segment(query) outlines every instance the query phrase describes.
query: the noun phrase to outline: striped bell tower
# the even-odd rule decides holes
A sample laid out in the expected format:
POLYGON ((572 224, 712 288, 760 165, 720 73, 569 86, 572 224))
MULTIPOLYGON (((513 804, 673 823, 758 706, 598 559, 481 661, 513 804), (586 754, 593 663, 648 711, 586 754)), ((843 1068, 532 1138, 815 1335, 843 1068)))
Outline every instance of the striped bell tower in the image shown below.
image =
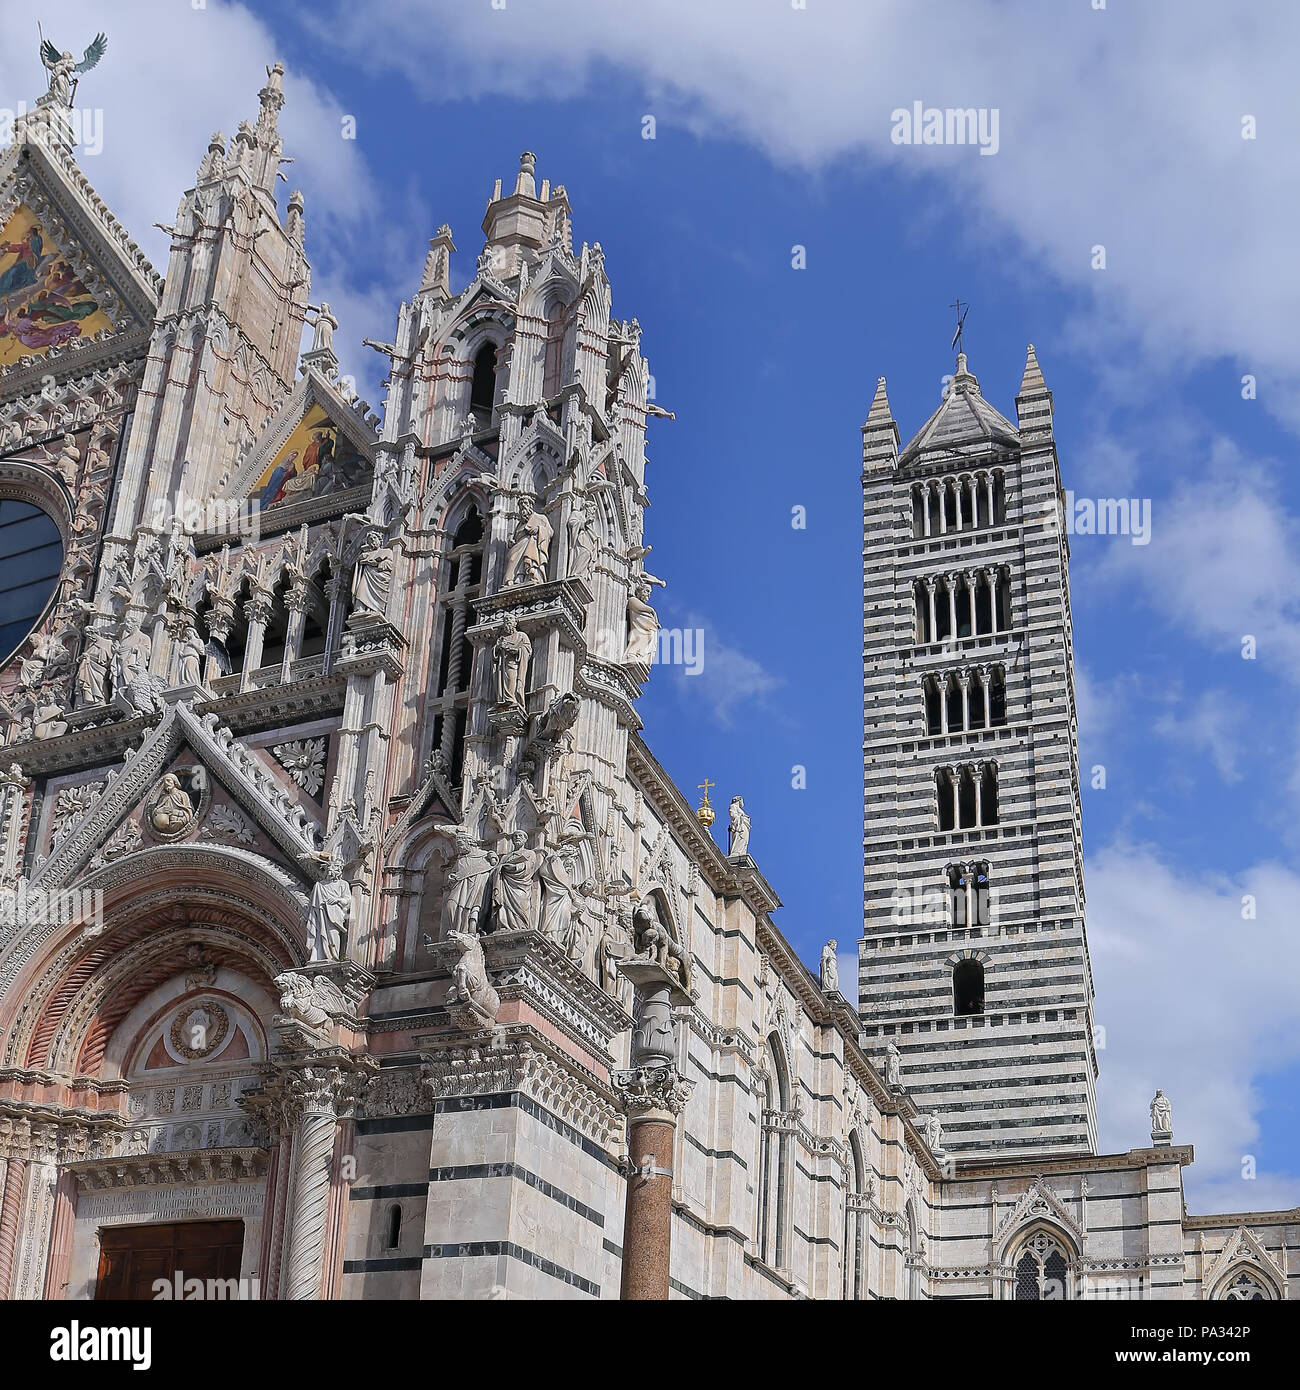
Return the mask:
POLYGON ((860 946, 860 994, 865 1046, 941 1124, 942 1150, 965 1159, 1096 1152, 1093 990, 1086 940, 1072 630, 1060 477, 1052 429, 1052 402, 1031 344, 1016 401, 1016 425, 986 402, 962 352, 937 410, 902 451, 882 377, 863 428, 864 736, 864 934, 860 946))

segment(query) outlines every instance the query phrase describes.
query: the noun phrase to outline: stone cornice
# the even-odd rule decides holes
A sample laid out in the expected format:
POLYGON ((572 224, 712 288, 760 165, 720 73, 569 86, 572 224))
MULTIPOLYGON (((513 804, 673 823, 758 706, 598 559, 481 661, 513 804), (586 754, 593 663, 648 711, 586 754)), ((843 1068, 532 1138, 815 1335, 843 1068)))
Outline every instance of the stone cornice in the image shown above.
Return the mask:
POLYGON ((954 1180, 959 1182, 991 1180, 1006 1178, 1033 1178, 1050 1174, 1084 1174, 1090 1172, 1141 1168, 1174 1164, 1184 1168, 1195 1160, 1192 1145, 1129 1150, 1126 1154, 1064 1156, 1057 1158, 1028 1157, 1022 1160, 964 1160, 956 1154, 957 1168, 954 1180))
POLYGON ((265 1148, 242 1147, 238 1148, 180 1151, 163 1154, 124 1155, 110 1159, 90 1159, 65 1165, 74 1176, 79 1186, 86 1193, 141 1187, 255 1181, 267 1172, 269 1153, 265 1148))

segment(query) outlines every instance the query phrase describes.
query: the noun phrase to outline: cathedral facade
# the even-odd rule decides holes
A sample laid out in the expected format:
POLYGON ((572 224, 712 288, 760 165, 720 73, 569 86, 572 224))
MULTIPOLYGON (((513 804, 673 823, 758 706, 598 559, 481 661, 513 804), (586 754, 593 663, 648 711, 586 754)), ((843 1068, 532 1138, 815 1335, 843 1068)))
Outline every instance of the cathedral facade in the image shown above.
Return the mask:
POLYGON ((655 760, 636 709, 661 645, 644 528, 649 374, 636 319, 617 319, 600 244, 576 242, 567 191, 538 177, 531 154, 489 200, 474 278, 452 291, 452 230, 441 226, 393 329, 383 410, 370 410, 340 375, 329 304, 312 304, 304 199, 276 200, 283 69, 271 67, 255 119, 212 139, 178 208, 165 275, 156 272, 77 167, 70 138, 74 87, 57 69, 0 160, 0 1295, 9 1299, 198 1298, 1286 1299, 1299 1264, 1300 1211, 1189 1217, 1168 1100, 1153 1100, 1149 1146, 1098 1154, 1091 979, 1086 951, 1071 623, 1051 398, 1031 348, 1012 422, 985 401, 963 357, 940 409, 904 448, 881 380, 864 427, 865 910, 858 1011, 841 994, 832 948, 814 975, 781 935, 739 797, 721 839, 655 760))

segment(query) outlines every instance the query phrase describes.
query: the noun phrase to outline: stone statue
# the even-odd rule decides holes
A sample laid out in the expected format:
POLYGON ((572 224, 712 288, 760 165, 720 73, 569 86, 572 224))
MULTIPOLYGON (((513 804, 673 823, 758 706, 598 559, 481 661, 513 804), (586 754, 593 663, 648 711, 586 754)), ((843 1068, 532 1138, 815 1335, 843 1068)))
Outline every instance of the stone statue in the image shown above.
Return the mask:
POLYGON ((497 861, 496 854, 485 849, 464 831, 457 831, 455 838, 457 856, 448 878, 449 890, 444 909, 444 937, 449 938, 456 934, 473 935, 488 924, 481 920, 487 888, 497 861))
POLYGON ((510 838, 513 848, 502 855, 496 869, 492 887, 494 917, 498 927, 503 930, 526 930, 535 926, 535 916, 532 901, 533 885, 538 873, 540 855, 535 851, 526 848, 527 836, 523 831, 515 831, 510 838))
POLYGON ((572 579, 584 579, 589 573, 599 548, 599 538, 596 530, 594 509, 590 501, 584 499, 571 510, 568 520, 569 541, 568 554, 568 577, 572 579))
POLYGON ((64 711, 62 705, 54 699, 52 691, 46 686, 36 697, 32 714, 33 736, 37 739, 45 739, 59 736, 67 732, 69 726, 67 720, 62 717, 64 711))
POLYGON ((835 939, 830 939, 823 948, 821 959, 820 974, 821 989, 829 993, 839 991, 837 951, 837 943, 835 939))
POLYGON ((624 663, 637 662, 651 664, 656 651, 659 626, 657 614, 648 601, 651 590, 650 582, 642 576, 635 580, 633 592, 629 595, 627 611, 629 630, 624 653, 624 663))
POLYGON ((373 529, 368 532, 364 546, 358 557, 353 586, 354 605, 357 610, 383 616, 386 611, 392 577, 393 561, 391 549, 383 545, 381 531, 373 529))
POLYGON ((310 962, 342 960, 344 941, 353 906, 352 885, 343 875, 342 855, 336 849, 329 858, 326 877, 314 884, 307 916, 307 940, 310 962))
POLYGON ((633 911, 634 947, 638 955, 653 960, 670 973, 676 976, 683 988, 689 989, 690 974, 684 954, 678 946, 662 919, 657 900, 653 894, 648 894, 633 911))
POLYGON ((172 838, 184 832, 193 822, 195 815, 194 805, 189 795, 183 788, 179 777, 173 773, 167 773, 162 778, 155 798, 148 812, 149 822, 154 831, 163 836, 172 838))
POLYGON ((742 796, 736 794, 731 801, 729 811, 729 845, 728 854, 733 857, 747 854, 750 831, 750 818, 744 809, 742 796))
POLYGON ((535 508, 533 500, 526 495, 519 500, 519 517, 507 556, 502 587, 518 584, 541 583, 546 581, 550 546, 553 536, 553 529, 548 519, 535 508))
POLYGON ((107 48, 107 36, 101 32, 90 42, 79 64, 71 52, 60 52, 50 41, 42 39, 40 54, 41 60, 49 75, 48 91, 37 102, 38 106, 53 105, 66 108, 71 107, 79 75, 93 69, 99 62, 107 48))
POLYGON ((79 703, 86 705, 99 705, 105 703, 109 694, 109 668, 114 654, 112 641, 102 629, 93 626, 86 633, 84 646, 76 671, 76 683, 79 703))
POLYGON ((923 1117, 923 1131, 928 1147, 935 1153, 941 1152, 942 1129, 941 1120, 937 1114, 930 1112, 923 1117))
POLYGON ((149 671, 152 647, 149 637, 141 630, 141 620, 138 613, 128 612, 116 656, 116 669, 114 675, 114 685, 116 692, 124 696, 136 713, 151 713, 157 708, 152 678, 149 671))
POLYGON ((891 1089, 901 1088, 901 1053, 895 1044, 891 1041, 886 1048, 885 1079, 887 1086, 891 1089))
POLYGON ((178 666, 178 684, 183 685, 197 686, 202 684, 202 668, 206 650, 205 645, 192 624, 186 624, 177 646, 178 666))
POLYGON ((292 971, 286 971, 275 977, 274 982, 280 992, 280 1015, 276 1023, 288 1022, 317 1033, 327 1029, 335 1017, 349 1013, 348 1004, 342 993, 332 981, 320 975, 311 976, 292 971))
POLYGON ((500 997, 489 981, 481 939, 476 935, 452 930, 447 938, 455 943, 460 954, 452 969, 453 985, 447 996, 448 1004, 467 1003, 494 1019, 500 1006, 500 997))
POLYGON ((584 901, 576 878, 582 863, 577 849, 573 844, 560 844, 543 857, 539 870, 539 878, 543 891, 540 931, 572 957, 579 954, 579 917, 584 901))
POLYGON ((532 644, 526 633, 520 630, 515 615, 507 613, 503 621, 502 631, 493 648, 493 673, 496 703, 499 708, 513 706, 522 713, 526 712, 526 691, 527 671, 532 651, 532 644))
POLYGON ((319 307, 314 309, 314 317, 312 321, 313 333, 312 352, 333 352, 333 340, 334 332, 340 323, 332 313, 330 304, 323 300, 319 307))
POLYGON ((1173 1130, 1172 1121, 1172 1106, 1162 1089, 1158 1088, 1150 1105, 1151 1135, 1153 1140, 1171 1138, 1173 1130))
POLYGON ((596 962, 600 986, 609 994, 617 997, 620 993, 619 984, 618 962, 627 959, 631 954, 632 948, 623 936, 607 921, 598 945, 596 962))

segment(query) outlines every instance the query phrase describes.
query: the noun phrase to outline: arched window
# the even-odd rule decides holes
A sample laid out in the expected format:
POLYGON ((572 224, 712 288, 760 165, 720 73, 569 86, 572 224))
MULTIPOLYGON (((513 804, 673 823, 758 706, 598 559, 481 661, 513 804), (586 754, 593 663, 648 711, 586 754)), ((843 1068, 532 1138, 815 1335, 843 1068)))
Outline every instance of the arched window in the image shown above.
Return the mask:
POLYGON ((790 1136, 786 1128, 788 1114, 791 1107, 789 1077, 780 1046, 774 1035, 769 1041, 766 1049, 767 1073, 764 1083, 764 1105, 761 1134, 758 1243, 761 1258, 774 1268, 785 1269, 788 1263, 788 1241, 790 1136))
POLYGON ((1266 1281, 1254 1269, 1242 1268, 1222 1286, 1218 1298, 1228 1301, 1273 1301, 1273 1296, 1266 1281))
POLYGON ((865 1266, 867 1258, 865 1212, 866 1164, 857 1129, 850 1132, 843 1248, 843 1284, 842 1295, 844 1299, 861 1300, 868 1285, 865 1266))
POLYGON ((1061 1243, 1045 1231, 1039 1231, 1029 1239, 1015 1263, 1014 1298, 1019 1301, 1062 1301, 1068 1298, 1068 1260, 1061 1243))
POLYGON ((14 498, 0 499, 0 657, 7 657, 21 644, 43 613, 53 593, 62 564, 63 548, 58 526, 46 512, 32 503, 14 498))
POLYGON ((953 970, 954 1015, 960 1017, 984 1013, 984 968, 981 962, 973 958, 967 958, 958 962, 953 970))
POLYGON ((395 1250, 399 1248, 402 1219, 402 1208, 400 1203, 394 1203, 388 1208, 385 1238, 385 1248, 389 1250, 395 1250))
POLYGON ((472 604, 481 591, 485 536, 483 519, 476 507, 471 506, 452 537, 451 547, 440 568, 435 614, 435 658, 432 666, 433 684, 430 702, 435 711, 431 751, 440 751, 455 783, 459 782, 462 764, 474 651, 467 634, 473 623, 472 604))
POLYGON ((496 401, 497 345, 489 341, 481 347, 474 358, 471 390, 470 407, 477 417, 480 429, 491 423, 496 401))

